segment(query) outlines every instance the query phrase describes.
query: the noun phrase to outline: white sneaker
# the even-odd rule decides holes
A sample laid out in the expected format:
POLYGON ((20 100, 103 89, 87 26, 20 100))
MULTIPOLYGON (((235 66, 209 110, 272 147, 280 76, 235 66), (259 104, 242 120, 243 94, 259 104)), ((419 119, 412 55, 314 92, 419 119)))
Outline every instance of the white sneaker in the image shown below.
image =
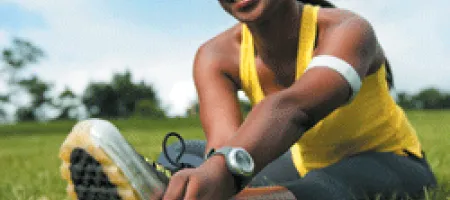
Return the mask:
POLYGON ((141 200, 156 199, 160 198, 164 191, 168 181, 168 177, 158 171, 155 166, 147 163, 143 157, 136 152, 120 133, 118 129, 108 121, 97 119, 89 119, 78 123, 74 126, 71 132, 63 143, 61 147, 59 155, 62 161, 61 170, 62 177, 68 182, 67 191, 70 197, 81 200, 141 200))

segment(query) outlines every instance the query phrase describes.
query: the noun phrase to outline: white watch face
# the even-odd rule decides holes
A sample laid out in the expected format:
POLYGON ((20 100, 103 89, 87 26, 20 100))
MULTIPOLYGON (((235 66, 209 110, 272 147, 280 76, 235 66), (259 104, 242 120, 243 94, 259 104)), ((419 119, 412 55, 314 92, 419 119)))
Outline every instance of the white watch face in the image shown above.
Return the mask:
POLYGON ((232 167, 236 172, 245 176, 251 175, 253 172, 254 168, 254 164, 253 159, 252 159, 250 154, 249 154, 244 150, 240 148, 235 148, 230 151, 229 157, 230 155, 230 163, 232 167))

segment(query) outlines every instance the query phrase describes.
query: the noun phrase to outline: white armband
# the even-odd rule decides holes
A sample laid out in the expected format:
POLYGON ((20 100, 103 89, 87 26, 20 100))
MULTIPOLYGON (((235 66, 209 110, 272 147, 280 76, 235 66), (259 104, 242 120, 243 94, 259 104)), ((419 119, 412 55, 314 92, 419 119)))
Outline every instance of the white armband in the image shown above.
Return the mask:
POLYGON ((338 72, 349 84, 351 88, 352 92, 352 94, 349 100, 351 100, 356 96, 359 91, 361 87, 362 83, 361 79, 356 71, 350 64, 343 60, 334 56, 326 55, 321 55, 313 58, 312 60, 305 71, 315 67, 326 67, 334 70, 338 72))

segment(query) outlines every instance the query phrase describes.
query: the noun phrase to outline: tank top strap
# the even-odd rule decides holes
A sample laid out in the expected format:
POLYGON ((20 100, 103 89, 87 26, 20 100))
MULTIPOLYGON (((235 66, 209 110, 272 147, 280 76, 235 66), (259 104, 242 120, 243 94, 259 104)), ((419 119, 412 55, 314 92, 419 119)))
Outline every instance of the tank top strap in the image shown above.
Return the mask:
POLYGON ((298 48, 297 59, 296 80, 303 74, 312 58, 313 53, 314 49, 317 31, 317 19, 319 7, 314 6, 307 4, 305 4, 303 10, 301 24, 299 34, 299 41, 298 48))
POLYGON ((247 26, 243 23, 241 32, 242 36, 240 50, 240 78, 242 83, 242 87, 244 91, 253 105, 257 103, 262 100, 264 96, 263 92, 259 83, 258 76, 256 68, 255 59, 255 54, 253 38, 250 31, 247 26))

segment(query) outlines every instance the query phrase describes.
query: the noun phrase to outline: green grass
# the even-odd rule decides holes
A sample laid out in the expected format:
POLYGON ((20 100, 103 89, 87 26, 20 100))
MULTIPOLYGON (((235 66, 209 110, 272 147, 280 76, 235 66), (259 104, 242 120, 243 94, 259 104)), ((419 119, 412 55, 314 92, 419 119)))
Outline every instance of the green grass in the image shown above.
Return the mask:
MULTIPOLYGON (((0 200, 19 199, 29 200, 36 199, 42 200, 53 199, 57 200, 67 199, 65 191, 66 183, 61 180, 59 173, 60 161, 57 156, 60 145, 71 128, 76 123, 72 121, 65 121, 63 122, 41 123, 23 123, 12 126, 0 126, 0 200)), ((450 155, 448 151, 450 147, 450 111, 412 111, 407 113, 418 132, 429 160, 430 164, 435 172, 441 186, 438 192, 431 191, 429 196, 438 195, 440 196, 429 199, 450 199, 450 155)), ((155 158, 161 150, 161 144, 163 136, 170 131, 180 132, 185 138, 204 138, 198 119, 171 119, 159 121, 136 119, 116 120, 112 121, 139 152, 150 158, 155 158)))

